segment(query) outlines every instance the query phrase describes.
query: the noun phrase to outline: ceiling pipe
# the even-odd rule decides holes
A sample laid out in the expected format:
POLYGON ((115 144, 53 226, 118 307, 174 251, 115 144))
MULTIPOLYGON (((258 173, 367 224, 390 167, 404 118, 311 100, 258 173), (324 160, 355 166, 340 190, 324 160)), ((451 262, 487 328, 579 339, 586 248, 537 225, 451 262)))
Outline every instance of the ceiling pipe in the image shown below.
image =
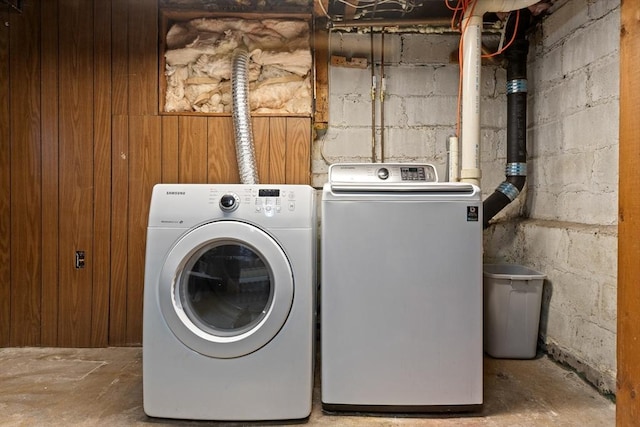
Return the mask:
POLYGON ((462 96, 461 163, 460 180, 480 186, 481 173, 480 164, 480 96, 481 74, 481 61, 482 47, 481 43, 482 27, 482 16, 488 12, 507 12, 528 7, 540 1, 538 0, 478 0, 466 10, 462 22, 463 52, 463 61, 461 65, 463 70, 462 83, 462 96))
POLYGON ((420 26, 451 27, 451 20, 448 18, 424 18, 422 19, 369 19, 333 21, 331 20, 327 22, 327 29, 348 28, 375 27, 397 27, 420 26))

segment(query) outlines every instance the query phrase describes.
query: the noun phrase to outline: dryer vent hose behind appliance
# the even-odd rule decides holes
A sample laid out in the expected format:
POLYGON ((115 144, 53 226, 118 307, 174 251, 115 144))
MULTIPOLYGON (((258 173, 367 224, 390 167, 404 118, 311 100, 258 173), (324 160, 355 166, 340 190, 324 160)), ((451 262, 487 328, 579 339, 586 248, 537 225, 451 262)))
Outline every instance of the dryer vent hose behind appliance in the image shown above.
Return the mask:
POLYGON ((259 183, 255 158, 255 152, 251 122, 248 91, 248 71, 250 58, 246 49, 242 48, 238 48, 234 53, 233 58, 232 75, 233 119, 235 139, 236 154, 241 184, 257 184, 259 183))

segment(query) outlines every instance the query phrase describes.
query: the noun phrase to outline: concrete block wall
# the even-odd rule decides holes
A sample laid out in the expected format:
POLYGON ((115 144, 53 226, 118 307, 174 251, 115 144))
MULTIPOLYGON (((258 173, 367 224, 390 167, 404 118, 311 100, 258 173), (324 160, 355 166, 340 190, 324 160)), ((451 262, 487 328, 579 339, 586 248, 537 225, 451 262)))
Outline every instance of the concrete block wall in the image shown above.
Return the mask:
MULTIPOLYGON (((528 182, 518 199, 494 218, 495 224, 485 231, 485 262, 506 262, 526 265, 546 274, 540 329, 542 344, 551 355, 573 367, 604 392, 615 391, 615 375, 617 239, 619 0, 554 1, 552 14, 544 19, 530 36, 528 124, 528 182)), ((450 56, 457 48, 459 36, 452 34, 405 34, 385 34, 385 62, 386 86, 384 130, 381 130, 379 100, 375 130, 376 158, 380 158, 380 137, 384 131, 386 161, 413 161, 434 163, 442 180, 445 175, 447 137, 455 133, 458 86, 458 65, 450 62, 450 56)), ((354 161, 370 162, 372 158, 371 94, 371 69, 330 67, 329 129, 315 140, 312 152, 312 184, 319 188, 325 183, 328 166, 332 163, 354 161)), ((503 181, 506 156, 506 72, 498 65, 484 65, 482 71, 481 163, 483 193, 486 197, 503 181)), ((370 58, 370 34, 340 33, 331 34, 331 55, 370 58)), ((375 74, 379 77, 380 35, 374 35, 375 74)))
MULTIPOLYGON (((391 34, 384 35, 384 70, 385 78, 384 119, 382 124, 380 97, 376 97, 376 115, 375 130, 372 130, 371 70, 370 65, 365 69, 331 66, 329 73, 329 126, 327 132, 316 139, 312 152, 312 185, 319 188, 326 182, 328 165, 338 162, 372 162, 372 141, 375 137, 376 159, 380 162, 382 140, 384 140, 384 159, 388 162, 429 162, 436 166, 440 179, 444 181, 447 158, 447 138, 456 133, 456 123, 459 70, 458 64, 449 60, 458 48, 459 36, 455 34, 391 34)), ((505 161, 504 127, 506 122, 505 73, 498 64, 483 68, 482 100, 483 104, 482 131, 484 142, 483 161, 500 156, 505 161)), ((332 55, 366 59, 371 64, 371 34, 363 34, 334 32, 330 38, 330 50, 332 55)), ((380 34, 374 34, 374 73, 379 91, 380 88, 382 40, 380 34)), ((495 171, 486 171, 494 188, 504 179, 504 163, 495 171)))
POLYGON ((620 2, 608 0, 557 1, 552 12, 532 35, 529 61, 528 178, 526 194, 522 194, 519 206, 513 207, 485 236, 485 258, 490 261, 522 263, 546 274, 540 339, 551 355, 572 366, 604 392, 615 392, 616 354, 617 195, 618 170, 619 80, 619 54, 620 2), (514 220, 514 210, 525 215, 526 220, 514 220))

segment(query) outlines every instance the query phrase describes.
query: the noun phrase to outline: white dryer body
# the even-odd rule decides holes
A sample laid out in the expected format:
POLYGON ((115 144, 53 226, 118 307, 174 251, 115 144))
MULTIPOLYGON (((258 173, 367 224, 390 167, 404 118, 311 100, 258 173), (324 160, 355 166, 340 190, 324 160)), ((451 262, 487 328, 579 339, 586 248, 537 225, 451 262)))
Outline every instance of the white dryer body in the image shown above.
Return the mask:
POLYGON ((316 280, 315 276, 316 236, 315 193, 311 187, 291 185, 189 184, 159 184, 154 187, 150 210, 146 254, 143 325, 143 381, 144 411, 151 416, 169 418, 241 421, 273 420, 305 418, 310 414, 313 383, 313 368, 316 280))

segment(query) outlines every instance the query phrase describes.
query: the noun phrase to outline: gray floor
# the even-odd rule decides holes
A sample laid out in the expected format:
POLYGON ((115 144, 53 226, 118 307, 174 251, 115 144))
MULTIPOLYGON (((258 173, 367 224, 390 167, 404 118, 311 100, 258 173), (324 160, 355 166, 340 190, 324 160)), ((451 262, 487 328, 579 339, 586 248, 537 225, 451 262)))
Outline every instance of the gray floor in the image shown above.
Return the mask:
MULTIPOLYGON (((0 350, 0 426, 94 426, 99 425, 118 426, 141 425, 236 425, 228 423, 211 423, 149 419, 142 410, 141 348, 78 349, 6 348, 0 350)), ((482 413, 464 417, 446 417, 431 415, 416 417, 402 417, 340 416, 324 414, 320 408, 318 383, 314 393, 314 408, 310 418, 302 423, 312 426, 558 426, 615 426, 615 404, 599 394, 576 375, 543 356, 533 360, 507 360, 485 359, 485 401, 482 413)))

